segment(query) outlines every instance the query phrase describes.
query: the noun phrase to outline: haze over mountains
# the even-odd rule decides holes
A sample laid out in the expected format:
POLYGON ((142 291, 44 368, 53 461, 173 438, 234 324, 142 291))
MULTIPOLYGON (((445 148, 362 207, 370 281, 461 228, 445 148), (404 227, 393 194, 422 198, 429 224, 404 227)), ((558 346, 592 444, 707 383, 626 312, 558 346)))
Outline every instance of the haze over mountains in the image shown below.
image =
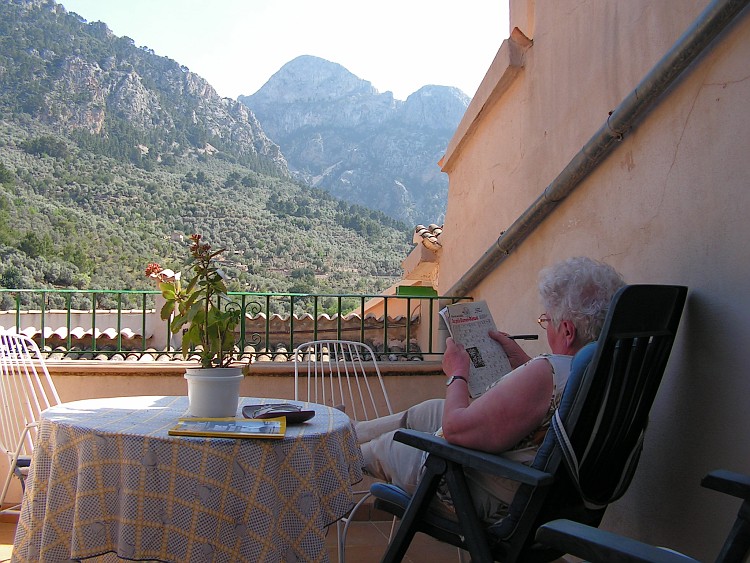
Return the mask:
POLYGON ((442 222, 447 198, 448 181, 437 165, 470 100, 460 89, 442 86, 424 86, 403 101, 395 100, 391 92, 380 93, 367 81, 357 77, 340 65, 312 56, 301 56, 284 65, 256 94, 237 98, 253 111, 268 136, 279 145, 293 173, 311 185, 324 189, 339 198, 380 210, 391 216, 414 224, 442 222))
MULTIPOLYGON (((18 91, 17 106, 31 114, 40 113, 40 119, 84 135, 93 135, 110 144, 135 137, 134 127, 149 132, 138 144, 151 150, 149 157, 173 153, 173 144, 202 150, 207 142, 214 151, 246 160, 260 159, 285 174, 288 168, 296 179, 350 202, 381 211, 408 224, 441 222, 446 205, 448 180, 437 165, 470 100, 460 89, 442 86, 424 86, 404 101, 396 100, 390 92, 379 93, 370 82, 356 76, 337 63, 306 55, 292 60, 275 73, 259 91, 235 100, 223 98, 202 78, 168 57, 158 57, 146 47, 136 49, 131 38, 114 36, 103 22, 88 23, 83 48, 64 56, 53 44, 46 49, 22 53, 26 63, 40 55, 48 74, 62 78, 42 84, 19 82, 4 93, 9 97, 18 91), (97 40, 109 43, 107 53, 96 46, 97 40), (92 46, 91 57, 80 56, 92 46), (125 49, 129 59, 123 67, 125 49)), ((48 0, 9 0, 10 4, 62 14, 65 8, 48 0)), ((132 144, 119 151, 134 151, 132 144)), ((5 84, 12 75, 5 70, 5 84)))

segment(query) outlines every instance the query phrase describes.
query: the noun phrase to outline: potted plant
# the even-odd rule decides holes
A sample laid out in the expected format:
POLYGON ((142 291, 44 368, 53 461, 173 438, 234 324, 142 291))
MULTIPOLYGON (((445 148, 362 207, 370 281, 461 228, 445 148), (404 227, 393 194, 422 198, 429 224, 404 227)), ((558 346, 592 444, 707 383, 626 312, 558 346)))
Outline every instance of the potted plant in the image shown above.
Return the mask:
POLYGON ((235 329, 241 321, 242 309, 228 297, 224 274, 217 264, 215 259, 226 249, 212 250, 210 244, 203 242, 201 234, 192 234, 186 266, 193 274, 186 285, 182 285, 181 274, 162 268, 159 264, 151 263, 146 267, 146 275, 157 280, 158 286, 165 301, 160 313, 162 320, 169 321, 170 331, 174 334, 182 333, 181 351, 184 359, 194 352, 199 356, 201 368, 187 368, 185 377, 188 381, 188 393, 190 400, 190 415, 206 417, 235 416, 239 395, 239 383, 243 377, 241 367, 229 367, 233 361, 236 340, 235 329))

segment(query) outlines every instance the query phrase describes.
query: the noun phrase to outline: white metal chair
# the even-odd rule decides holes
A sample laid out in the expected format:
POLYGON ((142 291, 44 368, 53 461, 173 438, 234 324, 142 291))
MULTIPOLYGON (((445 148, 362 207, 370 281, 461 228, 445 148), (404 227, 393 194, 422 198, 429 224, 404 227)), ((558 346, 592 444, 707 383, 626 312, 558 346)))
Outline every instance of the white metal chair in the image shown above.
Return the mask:
MULTIPOLYGON (((41 412, 47 408, 61 402, 39 349, 34 341, 23 335, 0 332, 0 446, 8 457, 9 469, 0 497, 0 509, 5 506, 12 479, 14 475, 20 479, 23 491, 37 435, 37 427, 41 412)), ((1 510, 0 514, 20 514, 20 503, 1 510)))
MULTIPOLYGON (((372 348, 365 343, 341 340, 319 340, 300 344, 294 351, 295 379, 295 400, 305 400, 344 410, 355 421, 368 420, 393 413, 388 395, 383 382, 376 356, 372 348), (298 381, 303 377, 307 381, 298 381)), ((344 563, 346 538, 350 523, 358 510, 370 496, 369 490, 353 491, 361 497, 348 515, 337 521, 338 547, 338 558, 340 563, 344 563)))

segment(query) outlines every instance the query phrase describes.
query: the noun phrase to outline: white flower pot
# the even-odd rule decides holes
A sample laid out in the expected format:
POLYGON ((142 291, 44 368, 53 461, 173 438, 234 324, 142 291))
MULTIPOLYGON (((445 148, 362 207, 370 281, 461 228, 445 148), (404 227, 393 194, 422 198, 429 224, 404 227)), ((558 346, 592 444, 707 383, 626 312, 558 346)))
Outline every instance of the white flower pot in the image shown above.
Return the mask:
POLYGON ((196 417, 211 418, 236 417, 239 401, 239 392, 240 384, 243 378, 242 368, 187 368, 184 376, 188 384, 188 394, 189 402, 188 415, 196 417))

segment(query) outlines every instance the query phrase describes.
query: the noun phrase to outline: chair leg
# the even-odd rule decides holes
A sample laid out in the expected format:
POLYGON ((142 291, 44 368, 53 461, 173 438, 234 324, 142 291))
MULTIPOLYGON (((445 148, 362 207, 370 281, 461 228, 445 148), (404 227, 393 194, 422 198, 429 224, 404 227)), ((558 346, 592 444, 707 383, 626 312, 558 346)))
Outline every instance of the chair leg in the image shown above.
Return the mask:
POLYGON ((722 563, 740 563, 745 560, 750 550, 750 501, 746 500, 741 504, 737 517, 716 561, 722 563))
POLYGON ((391 526, 388 538, 388 543, 390 543, 393 538, 393 536, 396 526, 397 521, 397 517, 395 515, 392 519, 392 521, 391 526))
POLYGON ((25 489, 25 482, 21 475, 17 475, 17 468, 14 466, 8 472, 0 497, 0 515, 4 515, 8 514, 15 515, 19 515, 21 505, 19 504, 9 506, 8 508, 2 509, 2 507, 5 503, 12 479, 15 474, 20 479, 22 487, 22 496, 25 489))
POLYGON ((338 561, 341 563, 345 563, 345 557, 346 539, 349 527, 352 521, 354 515, 372 494, 367 491, 362 498, 357 502, 346 517, 344 517, 337 521, 338 561))
POLYGON ((5 501, 8 490, 9 489, 11 480, 14 474, 13 468, 8 473, 2 490, 2 494, 0 494, 0 508, 5 501))
MULTIPOLYGON (((337 521, 337 554, 339 563, 345 563, 345 559, 346 539, 349 527, 352 521, 352 517, 366 500, 372 495, 368 492, 355 506, 351 511, 348 516, 337 521)), ((397 517, 393 516, 388 539, 389 544, 393 536, 397 521, 397 517)))
POLYGON ((441 477, 445 471, 445 461, 434 456, 428 456, 425 466, 425 471, 409 504, 401 519, 401 522, 382 559, 382 563, 392 563, 401 562, 417 530, 417 527, 423 513, 427 511, 430 501, 434 496, 438 487, 441 477))
POLYGON ((17 466, 14 470, 14 473, 19 480, 22 488, 22 493, 26 492, 25 491, 25 487, 26 475, 22 469, 17 466))
POLYGON ((472 561, 493 561, 486 535, 471 500, 471 496, 463 472, 462 467, 454 462, 448 461, 448 469, 445 475, 457 517, 464 535, 463 540, 471 556, 472 561))
POLYGON ((349 521, 347 521, 345 525, 343 523, 344 519, 337 520, 337 554, 339 563, 344 563, 345 559, 345 553, 346 531, 348 527, 349 521))

